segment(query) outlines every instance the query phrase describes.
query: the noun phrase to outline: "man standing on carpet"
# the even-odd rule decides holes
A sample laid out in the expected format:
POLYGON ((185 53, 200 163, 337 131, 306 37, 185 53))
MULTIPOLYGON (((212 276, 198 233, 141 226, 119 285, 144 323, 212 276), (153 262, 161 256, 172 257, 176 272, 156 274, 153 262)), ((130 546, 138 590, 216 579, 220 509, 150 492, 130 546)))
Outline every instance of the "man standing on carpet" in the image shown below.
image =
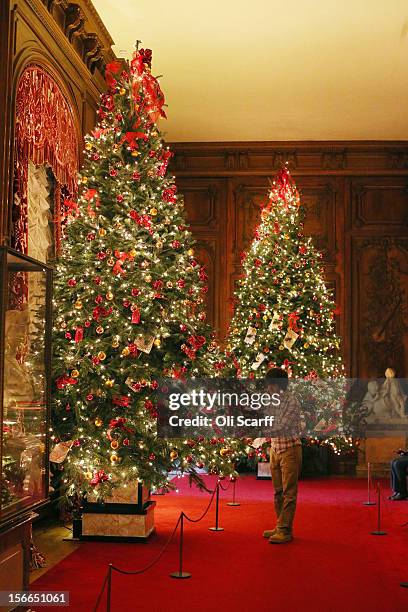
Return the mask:
POLYGON ((299 435, 301 429, 300 412, 300 407, 296 398, 287 391, 288 383, 288 375, 286 371, 280 368, 273 368, 267 372, 266 381, 269 394, 280 393, 280 403, 275 416, 277 431, 271 439, 270 462, 271 475, 274 488, 274 502, 277 519, 276 529, 266 530, 263 535, 268 538, 270 543, 279 544, 291 542, 293 538, 293 523, 296 509, 298 485, 298 479, 300 474, 302 461, 302 447, 299 435))

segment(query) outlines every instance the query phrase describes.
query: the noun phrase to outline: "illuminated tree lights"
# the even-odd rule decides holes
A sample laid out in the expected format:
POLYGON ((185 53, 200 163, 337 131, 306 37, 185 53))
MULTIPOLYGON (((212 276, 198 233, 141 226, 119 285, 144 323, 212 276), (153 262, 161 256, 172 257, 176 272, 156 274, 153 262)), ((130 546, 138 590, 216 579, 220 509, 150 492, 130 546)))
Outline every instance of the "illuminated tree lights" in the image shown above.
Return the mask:
POLYGON ((106 74, 109 91, 101 97, 98 126, 85 140, 85 162, 77 200, 65 200, 66 227, 62 253, 57 264, 55 290, 53 439, 64 457, 64 480, 70 492, 86 493, 92 490, 104 496, 112 485, 125 486, 136 479, 148 485, 165 486, 169 471, 176 466, 198 480, 197 470, 205 466, 209 471, 224 475, 232 474, 241 442, 221 439, 164 440, 157 437, 155 391, 160 377, 181 378, 207 372, 206 351, 212 339, 204 308, 207 275, 195 256, 193 239, 185 220, 183 205, 173 178, 167 176, 167 167, 172 154, 164 145, 156 122, 164 115, 164 97, 157 79, 151 75, 151 51, 138 48, 126 70, 118 60, 108 65, 106 74))

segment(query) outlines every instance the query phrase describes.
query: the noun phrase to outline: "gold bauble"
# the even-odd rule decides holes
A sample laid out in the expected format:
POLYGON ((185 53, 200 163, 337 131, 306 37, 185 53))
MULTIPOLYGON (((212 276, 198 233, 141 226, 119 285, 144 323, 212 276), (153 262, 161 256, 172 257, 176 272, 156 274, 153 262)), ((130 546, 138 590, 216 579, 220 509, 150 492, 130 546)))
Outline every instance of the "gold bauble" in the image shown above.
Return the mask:
POLYGON ((146 275, 145 279, 147 283, 150 283, 152 279, 153 278, 149 275, 146 275))
POLYGON ((98 352, 97 356, 99 360, 103 361, 104 360, 106 359, 106 353, 102 351, 100 352, 98 352))
POLYGON ((279 348, 279 350, 284 350, 284 345, 280 345, 279 348))
POLYGON ((113 266, 115 262, 114 258, 111 257, 107 259, 107 265, 112 266, 113 266))
POLYGON ((126 89, 124 88, 120 88, 119 93, 121 95, 125 95, 126 91, 126 89))
POLYGON ((166 286, 166 287, 171 289, 172 287, 173 289, 173 282, 171 281, 167 281, 166 286))
POLYGON ((101 427, 103 424, 103 420, 99 417, 97 417, 94 422, 95 426, 97 427, 101 427))
POLYGON ((304 343, 304 347, 305 349, 309 348, 310 344, 309 346, 309 343, 305 342, 307 343, 304 343))
POLYGON ((88 178, 86 176, 82 176, 84 177, 81 177, 81 182, 82 184, 86 184, 88 182, 88 178))
POLYGON ((111 463, 113 463, 114 464, 119 462, 119 456, 115 453, 111 455, 110 458, 111 463))
POLYGON ((88 151, 92 149, 92 144, 89 142, 88 141, 85 145, 85 149, 88 150, 88 151))
POLYGON ((174 450, 170 452, 170 457, 173 462, 178 456, 178 452, 174 450))
POLYGON ((159 240, 159 241, 156 242, 156 248, 158 249, 162 249, 163 247, 163 242, 159 240))
POLYGON ((222 456, 220 457, 224 457, 229 454, 229 449, 227 448, 221 448, 219 452, 219 454, 222 456))
POLYGON ((105 381, 105 386, 109 388, 112 388, 114 384, 114 380, 113 379, 109 379, 105 381))
POLYGON ((102 237, 106 235, 106 233, 107 233, 105 228, 100 228, 98 232, 99 236, 101 236, 102 237))
POLYGON ((104 330, 105 329, 101 326, 98 326, 95 331, 96 331, 97 334, 102 334, 104 330))
POLYGON ((139 151, 132 151, 131 154, 131 156, 136 157, 140 155, 139 151))
POLYGON ((150 209, 150 213, 152 216, 156 216, 158 213, 158 209, 154 207, 150 209))
POLYGON ((86 471, 85 476, 88 480, 91 480, 93 477, 93 473, 91 472, 87 472, 86 471))
POLYGON ((112 146, 112 150, 115 152, 117 152, 119 148, 119 145, 117 144, 113 144, 112 146))
POLYGON ((109 291, 106 295, 106 299, 110 301, 113 300, 113 296, 114 297, 113 293, 109 291))
POLYGON ((128 356, 130 354, 130 350, 129 347, 124 347, 121 353, 123 357, 124 356, 128 356))
POLYGON ((76 369, 74 369, 73 371, 72 369, 71 376, 74 378, 78 378, 79 376, 79 371, 76 369))
POLYGON ((129 255, 134 258, 135 256, 136 258, 137 253, 138 252, 134 249, 132 249, 129 251, 129 255))
POLYGON ((119 341, 116 337, 114 340, 113 338, 112 345, 110 345, 114 348, 118 348, 119 346, 119 341))
POLYGON ((195 249, 191 248, 189 250, 188 248, 187 254, 190 256, 194 256, 194 250, 195 249))
POLYGON ((82 305, 83 306, 81 301, 79 300, 78 299, 75 303, 75 305, 74 305, 76 309, 82 309, 82 305))
POLYGON ((112 440, 110 445, 113 450, 116 450, 118 448, 119 444, 117 440, 112 440))
POLYGON ((161 342, 160 338, 156 338, 154 341, 154 345, 157 347, 160 347, 161 346, 161 342))

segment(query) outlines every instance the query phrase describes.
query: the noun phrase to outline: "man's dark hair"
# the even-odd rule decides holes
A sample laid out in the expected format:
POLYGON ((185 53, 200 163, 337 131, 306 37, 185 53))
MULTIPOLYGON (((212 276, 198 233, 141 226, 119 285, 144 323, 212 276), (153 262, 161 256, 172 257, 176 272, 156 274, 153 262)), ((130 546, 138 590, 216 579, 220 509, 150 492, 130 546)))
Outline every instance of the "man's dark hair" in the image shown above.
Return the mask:
POLYGON ((280 390, 285 391, 288 386, 288 374, 286 370, 276 367, 269 369, 266 375, 266 383, 276 384, 280 390))

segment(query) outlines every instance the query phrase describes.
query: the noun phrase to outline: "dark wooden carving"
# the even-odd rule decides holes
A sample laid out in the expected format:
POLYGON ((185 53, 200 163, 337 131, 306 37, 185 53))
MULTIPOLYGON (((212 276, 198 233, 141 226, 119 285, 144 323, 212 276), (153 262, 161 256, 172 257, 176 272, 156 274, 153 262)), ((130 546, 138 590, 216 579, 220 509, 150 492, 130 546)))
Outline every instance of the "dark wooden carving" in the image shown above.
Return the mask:
POLYGON ((408 365, 408 238, 376 238, 356 238, 353 242, 355 254, 355 277, 353 285, 353 328, 357 340, 355 357, 358 361, 360 376, 383 376, 387 367, 394 367, 400 377, 405 377, 408 365))

